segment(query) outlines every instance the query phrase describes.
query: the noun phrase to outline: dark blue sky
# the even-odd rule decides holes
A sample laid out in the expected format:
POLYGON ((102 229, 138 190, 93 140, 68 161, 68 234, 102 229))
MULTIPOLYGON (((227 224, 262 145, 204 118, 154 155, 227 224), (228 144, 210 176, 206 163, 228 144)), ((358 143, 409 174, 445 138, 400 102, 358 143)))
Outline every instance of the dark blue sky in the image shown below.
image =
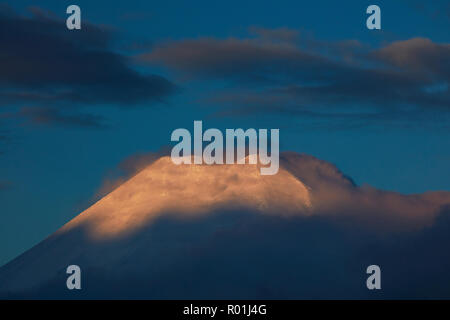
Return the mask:
POLYGON ((30 1, 15 0, 6 3, 13 11, 5 16, 26 18, 41 23, 45 14, 52 23, 37 26, 65 29, 66 6, 78 4, 82 11, 82 23, 99 29, 82 28, 91 38, 73 39, 73 34, 51 34, 59 43, 36 38, 41 30, 35 30, 32 46, 26 37, 27 27, 22 24, 8 24, 11 29, 1 29, 4 48, 9 43, 21 43, 39 58, 49 57, 45 70, 55 68, 55 72, 48 73, 32 64, 21 64, 30 78, 7 82, 22 74, 16 70, 1 77, 2 87, 48 93, 59 76, 56 69, 74 59, 73 65, 94 62, 90 68, 100 72, 63 80, 65 86, 84 96, 53 101, 0 97, 0 264, 5 263, 55 230, 89 205, 104 181, 121 161, 136 153, 154 151, 170 144, 170 133, 179 126, 191 129, 194 120, 203 120, 204 127, 233 128, 280 128, 280 149, 307 153, 335 164, 358 184, 369 184, 378 188, 408 193, 450 189, 450 141, 448 85, 449 6, 447 0, 423 4, 418 1, 230 1, 224 2, 202 1, 40 1, 33 5, 56 16, 29 9, 30 1), (386 82, 399 87, 401 94, 391 97, 389 90, 376 92, 386 78, 373 76, 384 56, 370 60, 372 52, 398 41, 406 41, 414 38, 429 39, 431 48, 418 55, 417 65, 394 65, 391 71, 399 67, 417 70, 413 77, 388 78, 386 82), (287 71, 292 65, 306 67, 295 57, 289 66, 278 58, 291 56, 285 52, 269 54, 265 42, 254 52, 262 55, 248 61, 242 58, 246 42, 259 37, 273 45, 266 37, 269 30, 283 30, 282 34, 298 37, 293 47, 310 52, 313 67, 300 75, 287 71), (331 70, 333 81, 354 83, 354 93, 348 85, 338 89, 349 93, 343 98, 329 92, 321 93, 308 92, 308 99, 300 100, 295 95, 287 97, 276 90, 328 80, 327 70, 331 70), (232 61, 214 55, 202 65, 182 55, 188 45, 199 51, 218 47, 237 55, 232 61), (382 14, 382 31, 369 31, 365 25, 365 10, 369 4, 379 4, 382 14), (417 88, 427 87, 444 89, 442 100, 417 93, 417 88), (105 86, 89 91, 89 77, 104 79, 113 79, 105 86), (73 41, 76 54, 62 56, 64 41, 73 41), (98 60, 85 54, 92 47, 108 54, 98 60), (266 73, 254 72, 254 61, 262 61, 266 73), (323 71, 314 67, 318 56, 325 57, 323 71), (276 106, 263 103, 256 97, 275 101, 276 106), (111 52, 125 59, 118 62, 111 57, 111 52), (376 110, 372 117, 359 111, 376 110), (431 82, 420 82, 431 72, 431 82), (319 114, 310 111, 323 106, 319 114), (100 74, 101 69, 110 70, 106 75, 100 74), (355 63, 347 63, 346 59, 355 59, 355 63), (231 64, 223 69, 224 61, 231 64), (194 40, 207 39, 200 44, 194 40), (316 74, 324 73, 318 81, 316 74))

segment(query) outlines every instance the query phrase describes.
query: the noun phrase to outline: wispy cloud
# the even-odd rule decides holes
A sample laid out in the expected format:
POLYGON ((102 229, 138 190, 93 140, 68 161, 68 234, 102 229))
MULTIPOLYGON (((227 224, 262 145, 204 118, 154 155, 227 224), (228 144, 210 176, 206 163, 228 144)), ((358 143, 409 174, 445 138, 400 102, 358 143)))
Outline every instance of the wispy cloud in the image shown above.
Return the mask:
POLYGON ((68 113, 60 109, 54 108, 44 108, 34 107, 32 108, 22 108, 18 114, 20 116, 28 119, 30 123, 38 125, 46 125, 67 126, 91 128, 104 128, 105 126, 103 123, 103 117, 96 115, 85 113, 70 112, 68 113))

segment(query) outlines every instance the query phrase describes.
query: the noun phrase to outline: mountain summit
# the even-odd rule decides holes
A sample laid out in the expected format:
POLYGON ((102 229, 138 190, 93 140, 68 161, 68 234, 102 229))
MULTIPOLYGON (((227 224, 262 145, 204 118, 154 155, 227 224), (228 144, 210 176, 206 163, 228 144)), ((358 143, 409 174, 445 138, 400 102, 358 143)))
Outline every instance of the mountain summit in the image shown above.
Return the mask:
MULTIPOLYGON (((449 216, 445 212, 450 201, 450 192, 434 192, 408 196, 367 187, 359 187, 331 164, 307 155, 284 153, 281 157, 281 167, 276 175, 261 176, 258 165, 174 165, 169 157, 160 157, 40 243, 0 269, 0 296, 8 298, 208 298, 264 298, 313 297, 308 294, 317 290, 317 295, 331 297, 361 297, 360 273, 355 271, 375 256, 360 253, 364 246, 381 244, 376 239, 382 238, 385 246, 386 234, 408 238, 420 231, 435 227, 437 219, 449 216), (66 268, 70 265, 79 265, 82 271, 82 290, 68 290, 66 286, 66 268), (337 276, 337 282, 327 287, 331 277, 337 276), (351 271, 348 279, 341 276, 351 271)), ((383 260, 382 250, 375 253, 378 259, 383 260)))
POLYGON ((286 170, 282 169, 276 176, 265 176, 260 174, 258 165, 200 165, 190 164, 174 165, 169 156, 157 160, 79 215, 59 231, 64 232, 76 227, 83 226, 89 229, 93 237, 105 238, 131 232, 140 226, 165 214, 172 213, 186 217, 199 215, 209 212, 224 209, 244 209, 267 213, 296 214, 309 212, 311 201, 308 189, 302 182, 286 170))

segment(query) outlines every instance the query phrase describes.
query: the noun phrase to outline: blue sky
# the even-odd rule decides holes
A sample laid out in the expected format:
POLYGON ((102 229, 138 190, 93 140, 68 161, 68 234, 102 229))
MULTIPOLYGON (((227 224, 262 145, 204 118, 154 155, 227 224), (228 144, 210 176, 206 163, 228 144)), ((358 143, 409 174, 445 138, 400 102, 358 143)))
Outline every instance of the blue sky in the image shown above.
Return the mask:
MULTIPOLYGON (((5 263, 36 243, 86 208, 93 200, 102 183, 124 159, 136 153, 154 151, 170 144, 170 132, 181 127, 191 129, 195 120, 203 120, 204 127, 231 128, 280 128, 280 149, 307 153, 333 163, 357 183, 405 193, 414 193, 435 190, 450 190, 450 129, 448 121, 449 104, 429 107, 426 101, 419 106, 420 112, 412 114, 400 107, 394 111, 390 108, 378 118, 355 122, 351 117, 325 117, 318 121, 299 113, 249 111, 242 114, 221 115, 221 111, 230 111, 214 99, 224 93, 255 93, 263 95, 273 89, 270 84, 251 83, 239 72, 223 78, 221 73, 212 76, 193 73, 186 64, 180 66, 164 57, 154 55, 155 50, 168 43, 176 50, 183 41, 202 38, 213 39, 213 45, 233 37, 238 42, 255 37, 254 30, 292 30, 298 32, 302 46, 324 46, 310 50, 321 50, 343 41, 356 40, 362 44, 363 53, 385 47, 396 41, 404 41, 414 38, 427 38, 434 44, 449 44, 449 9, 447 1, 434 1, 423 6, 419 1, 376 1, 382 12, 382 31, 369 31, 365 25, 365 8, 373 2, 345 0, 345 4, 334 1, 229 1, 220 3, 209 1, 120 1, 79 1, 75 3, 82 8, 82 24, 87 23, 111 33, 111 43, 101 49, 127 57, 127 67, 141 74, 158 75, 178 89, 157 97, 144 95, 136 104, 117 98, 118 102, 105 96, 82 102, 63 101, 64 107, 56 104, 51 109, 85 116, 75 120, 40 113, 48 105, 33 106, 35 101, 19 101, 1 100, 0 127, 0 182, 2 186, 0 193, 0 264, 5 263), (139 58, 146 54, 151 55, 152 63, 139 58)), ((34 6, 50 11, 58 18, 50 17, 64 28, 65 8, 74 1, 38 1, 34 6)), ((17 15, 33 19, 29 9, 29 1, 6 2, 17 15)), ((358 97, 349 113, 374 108, 358 97)), ((347 111, 345 103, 327 100, 328 108, 340 107, 338 112, 347 111)), ((241 100, 231 100, 231 104, 240 110, 245 110, 241 100)), ((435 83, 448 83, 447 73, 435 83)), ((378 99, 375 108, 391 102, 378 99)), ((448 68, 448 56, 444 56, 442 69, 448 68)), ((57 53, 57 46, 45 49, 57 53)), ((15 35, 15 29, 5 31, 15 35)), ((39 78, 39 68, 34 74, 39 78)), ((163 54, 171 54, 170 48, 163 54)))

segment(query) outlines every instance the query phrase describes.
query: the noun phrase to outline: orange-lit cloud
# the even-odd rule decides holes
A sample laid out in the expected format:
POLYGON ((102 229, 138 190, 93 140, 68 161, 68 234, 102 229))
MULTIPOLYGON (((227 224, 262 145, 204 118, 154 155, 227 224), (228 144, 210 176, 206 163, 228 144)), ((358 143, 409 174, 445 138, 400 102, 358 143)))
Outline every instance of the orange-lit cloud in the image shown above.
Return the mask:
POLYGON ((224 210, 246 210, 266 214, 285 216, 327 216, 337 220, 350 220, 383 229, 410 229, 431 225, 443 206, 450 204, 450 192, 432 192, 419 195, 406 195, 376 189, 368 186, 358 187, 333 165, 310 156, 293 153, 284 153, 281 158, 281 167, 279 173, 273 176, 261 176, 258 165, 174 165, 169 157, 165 156, 155 161, 150 156, 150 164, 134 176, 79 215, 59 231, 63 232, 78 226, 86 227, 93 238, 104 239, 133 231, 159 217, 170 214, 183 218, 188 218, 224 210))

